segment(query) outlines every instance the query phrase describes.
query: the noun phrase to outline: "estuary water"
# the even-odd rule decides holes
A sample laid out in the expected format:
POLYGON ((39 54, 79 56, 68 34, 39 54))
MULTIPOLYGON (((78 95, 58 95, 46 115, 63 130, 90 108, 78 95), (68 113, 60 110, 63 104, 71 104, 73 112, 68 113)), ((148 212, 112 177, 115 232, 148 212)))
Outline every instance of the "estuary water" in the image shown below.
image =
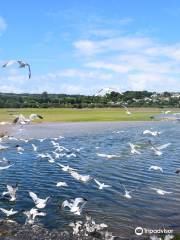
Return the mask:
MULTIPOLYGON (((25 216, 21 214, 22 210, 28 210, 34 206, 32 199, 28 196, 28 191, 34 191, 40 198, 51 197, 45 209, 47 216, 38 219, 38 223, 49 229, 57 228, 70 230, 69 223, 75 220, 84 219, 87 213, 94 218, 97 223, 105 223, 109 226, 109 230, 122 239, 127 239, 134 236, 134 229, 139 226, 143 228, 154 229, 163 228, 172 229, 176 232, 180 232, 180 174, 175 173, 176 169, 180 168, 180 123, 172 122, 110 122, 106 123, 72 123, 50 124, 52 123, 28 125, 22 128, 17 127, 12 131, 12 135, 18 139, 4 139, 0 144, 8 146, 8 150, 0 151, 0 158, 6 158, 14 165, 8 169, 0 171, 0 186, 1 192, 6 191, 6 184, 12 185, 18 182, 19 186, 17 194, 17 200, 15 203, 7 201, 1 198, 0 202, 0 206, 7 209, 13 208, 20 213, 11 218, 24 225, 25 220, 25 216), (112 187, 99 190, 97 185, 93 179, 87 183, 82 183, 74 179, 69 173, 62 171, 60 167, 55 163, 50 163, 45 159, 38 157, 37 153, 49 153, 53 156, 52 152, 54 148, 51 141, 57 142, 66 149, 65 154, 55 161, 64 165, 68 165, 77 170, 79 174, 89 175, 103 183, 110 185, 112 187), (81 216, 74 215, 67 210, 61 209, 61 205, 64 200, 76 197, 85 197, 88 201, 83 210, 81 216), (167 143, 172 143, 167 148, 162 150, 163 154, 160 156, 156 156, 150 146, 159 146, 167 143), (141 154, 131 154, 130 149, 129 142, 139 145, 138 149, 141 154), (143 135, 143 131, 147 129, 161 132, 160 136, 143 135), (124 197, 124 191, 122 184, 131 192, 132 198, 128 199, 124 197), (159 171, 150 171, 149 168, 152 164, 163 168, 163 173, 159 171), (60 181, 65 181, 69 187, 59 188, 55 184, 60 181), (151 188, 162 189, 169 192, 169 194, 161 195, 151 188), (24 148, 23 154, 19 154, 15 147, 17 144, 24 148), (116 155, 118 156, 113 158, 104 157, 100 154, 116 155), (32 144, 37 145, 37 152, 33 151, 32 144), (47 138, 41 143, 39 138, 47 138), (21 139, 29 139, 25 142, 21 139)), ((4 214, 0 213, 1 218, 4 218, 4 214)))

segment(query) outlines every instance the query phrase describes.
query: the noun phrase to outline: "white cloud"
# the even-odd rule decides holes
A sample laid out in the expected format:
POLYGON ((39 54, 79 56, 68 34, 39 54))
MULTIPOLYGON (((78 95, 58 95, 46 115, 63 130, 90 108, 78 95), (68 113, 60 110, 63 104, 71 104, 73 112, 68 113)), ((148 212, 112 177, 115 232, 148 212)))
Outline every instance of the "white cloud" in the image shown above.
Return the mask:
POLYGON ((1 32, 5 31, 7 27, 7 24, 5 20, 3 20, 5 19, 0 16, 0 35, 1 33, 1 32))

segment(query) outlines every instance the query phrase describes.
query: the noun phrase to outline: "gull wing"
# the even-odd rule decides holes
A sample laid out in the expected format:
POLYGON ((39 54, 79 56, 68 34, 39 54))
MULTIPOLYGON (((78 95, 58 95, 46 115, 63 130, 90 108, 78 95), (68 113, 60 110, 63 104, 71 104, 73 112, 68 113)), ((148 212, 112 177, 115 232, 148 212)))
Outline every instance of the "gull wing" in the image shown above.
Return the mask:
POLYGON ((77 172, 73 171, 70 172, 72 173, 70 173, 72 177, 73 177, 78 180, 79 180, 80 176, 77 172))
POLYGON ((30 191, 29 194, 32 199, 35 203, 35 205, 38 201, 38 198, 36 194, 30 191))
POLYGON ((110 187, 112 186, 108 185, 104 184, 104 187, 110 187))
POLYGON ((66 201, 63 201, 62 206, 62 208, 69 207, 67 208, 71 208, 71 203, 68 202, 68 200, 64 200, 66 201))
POLYGON ((0 209, 3 213, 8 214, 9 212, 9 211, 3 208, 0 208, 0 209))
MULTIPOLYGON (((88 201, 86 199, 79 197, 81 198, 75 198, 74 203, 73 201, 73 205, 77 207, 80 203, 86 203, 88 201)), ((83 205, 84 205, 85 204, 83 204, 83 205)))
POLYGON ((29 80, 31 77, 31 69, 29 64, 27 64, 27 65, 29 72, 29 80))
POLYGON ((16 60, 10 60, 8 61, 2 65, 2 67, 6 67, 14 64, 14 63, 18 63, 17 62, 16 60))
POLYGON ((94 180, 100 187, 101 184, 98 180, 94 179, 94 180))
POLYGON ((171 146, 171 143, 167 143, 167 144, 162 145, 158 147, 156 147, 156 149, 161 150, 167 148, 170 144, 171 146))
POLYGON ((7 186, 8 192, 11 194, 15 193, 14 192, 14 190, 12 186, 8 185, 7 186))

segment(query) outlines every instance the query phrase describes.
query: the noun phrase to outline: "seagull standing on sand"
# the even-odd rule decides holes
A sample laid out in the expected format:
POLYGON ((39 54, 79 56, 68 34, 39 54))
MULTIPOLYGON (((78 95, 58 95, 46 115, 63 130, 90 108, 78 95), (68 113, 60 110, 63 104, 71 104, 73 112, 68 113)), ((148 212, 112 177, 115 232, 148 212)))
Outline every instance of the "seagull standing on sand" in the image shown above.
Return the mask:
POLYGON ((77 198, 73 199, 70 199, 70 201, 66 200, 62 203, 62 207, 63 209, 67 207, 71 210, 69 211, 76 215, 80 215, 82 211, 82 209, 87 202, 87 199, 83 198, 77 198))
POLYGON ((104 188, 108 188, 112 186, 108 185, 107 185, 103 183, 100 183, 98 180, 94 179, 94 180, 98 186, 98 189, 101 190, 104 188))
POLYGON ((30 80, 31 76, 31 69, 29 64, 20 60, 10 60, 8 61, 4 64, 3 64, 2 68, 3 66, 4 68, 8 66, 10 66, 14 64, 19 64, 19 68, 23 68, 27 67, 29 72, 29 76, 28 74, 30 80))
POLYGON ((36 207, 40 209, 45 208, 46 205, 48 200, 49 200, 50 197, 46 197, 45 199, 38 198, 36 194, 30 191, 29 194, 29 195, 32 199, 34 202, 36 206, 36 207))

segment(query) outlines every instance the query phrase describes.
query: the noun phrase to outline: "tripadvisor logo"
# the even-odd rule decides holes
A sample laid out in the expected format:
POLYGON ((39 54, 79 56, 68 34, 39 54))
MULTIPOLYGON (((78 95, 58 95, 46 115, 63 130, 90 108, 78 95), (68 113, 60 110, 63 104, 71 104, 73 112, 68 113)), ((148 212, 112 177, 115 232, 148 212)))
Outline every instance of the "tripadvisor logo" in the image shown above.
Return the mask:
POLYGON ((173 232, 173 230, 171 229, 164 229, 166 228, 162 229, 149 229, 140 227, 136 227, 135 230, 135 234, 139 236, 145 234, 172 234, 173 232))
POLYGON ((135 230, 135 234, 139 236, 143 234, 143 232, 144 232, 142 227, 136 227, 135 230))

